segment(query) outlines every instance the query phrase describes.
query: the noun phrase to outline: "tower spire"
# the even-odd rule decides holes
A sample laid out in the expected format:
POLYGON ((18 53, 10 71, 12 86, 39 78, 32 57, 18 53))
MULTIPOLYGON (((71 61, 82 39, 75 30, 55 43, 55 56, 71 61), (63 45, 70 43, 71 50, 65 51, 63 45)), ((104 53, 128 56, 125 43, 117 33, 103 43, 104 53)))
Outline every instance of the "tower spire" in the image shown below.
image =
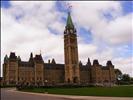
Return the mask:
POLYGON ((72 7, 69 3, 67 4, 68 8, 68 15, 67 20, 66 27, 70 29, 73 29, 74 27, 71 16, 71 9, 72 7))
POLYGON ((74 27, 71 16, 70 12, 68 12, 67 22, 66 27, 71 29, 75 28, 74 27))

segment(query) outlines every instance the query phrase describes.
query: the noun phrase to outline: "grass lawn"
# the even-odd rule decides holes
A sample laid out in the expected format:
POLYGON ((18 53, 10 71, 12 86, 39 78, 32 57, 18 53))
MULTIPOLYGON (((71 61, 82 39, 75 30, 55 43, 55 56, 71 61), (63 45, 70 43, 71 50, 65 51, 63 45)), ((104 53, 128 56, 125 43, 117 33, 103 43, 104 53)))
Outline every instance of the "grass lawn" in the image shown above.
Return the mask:
POLYGON ((50 94, 57 94, 68 95, 72 95, 87 96, 103 96, 118 97, 133 97, 133 86, 117 86, 113 87, 109 88, 111 87, 90 87, 74 88, 62 88, 64 87, 60 88, 47 88, 49 89, 43 88, 39 88, 25 89, 21 91, 31 92, 44 93, 46 91, 50 94))

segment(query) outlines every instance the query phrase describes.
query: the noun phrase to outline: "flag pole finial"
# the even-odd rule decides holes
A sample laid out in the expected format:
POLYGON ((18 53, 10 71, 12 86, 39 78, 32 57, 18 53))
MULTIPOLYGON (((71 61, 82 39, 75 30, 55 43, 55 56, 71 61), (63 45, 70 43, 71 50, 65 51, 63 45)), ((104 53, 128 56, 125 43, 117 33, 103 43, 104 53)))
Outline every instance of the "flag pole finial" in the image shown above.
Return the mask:
POLYGON ((41 49, 40 51, 40 56, 41 54, 41 49))
POLYGON ((67 3, 68 14, 72 13, 71 12, 72 6, 70 3, 67 3))

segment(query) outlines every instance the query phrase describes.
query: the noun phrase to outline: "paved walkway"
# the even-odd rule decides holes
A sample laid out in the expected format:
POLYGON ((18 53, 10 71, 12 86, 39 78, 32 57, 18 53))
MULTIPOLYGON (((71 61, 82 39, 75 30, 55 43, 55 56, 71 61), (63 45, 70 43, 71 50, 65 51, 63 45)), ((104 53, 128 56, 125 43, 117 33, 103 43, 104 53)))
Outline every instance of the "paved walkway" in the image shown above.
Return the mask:
POLYGON ((42 95, 38 93, 38 94, 27 93, 25 92, 16 91, 13 89, 1 89, 1 99, 0 100, 74 100, 72 99, 67 98, 69 99, 66 98, 60 97, 55 97, 46 95, 42 95))
POLYGON ((62 95, 46 94, 39 93, 35 93, 23 92, 17 91, 14 89, 2 89, 2 100, 133 100, 133 98, 123 97, 104 97, 88 96, 78 96, 62 95))

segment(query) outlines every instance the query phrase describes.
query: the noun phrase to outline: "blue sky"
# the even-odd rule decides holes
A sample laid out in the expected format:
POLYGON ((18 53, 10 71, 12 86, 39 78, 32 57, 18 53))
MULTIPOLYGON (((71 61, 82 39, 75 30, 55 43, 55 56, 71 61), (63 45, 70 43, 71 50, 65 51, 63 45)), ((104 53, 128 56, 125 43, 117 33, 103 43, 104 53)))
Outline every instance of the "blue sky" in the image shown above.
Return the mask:
MULTIPOLYGON (((105 65, 107 60, 112 60, 118 69, 119 68, 126 73, 133 75, 132 71, 133 71, 132 65, 133 63, 132 59, 133 55, 132 33, 131 26, 131 21, 130 17, 133 12, 133 7, 132 9, 133 1, 115 1, 107 3, 100 3, 100 1, 95 3, 84 1, 83 2, 79 1, 75 2, 70 1, 69 3, 73 6, 71 10, 71 15, 75 26, 77 30, 79 47, 79 56, 82 62, 86 63, 87 58, 90 57, 92 62, 94 59, 98 59, 101 64, 105 65), (119 63, 124 60, 126 62, 119 63), (90 6, 91 4, 95 6, 90 6)), ((63 39, 63 32, 65 27, 67 15, 68 10, 66 6, 68 2, 64 1, 57 1, 53 3, 49 3, 49 7, 45 1, 40 3, 38 2, 28 2, 24 1, 20 2, 1 1, 2 15, 2 46, 3 50, 2 54, 2 60, 3 62, 4 55, 9 54, 12 50, 18 53, 24 60, 28 60, 28 54, 32 51, 36 53, 41 50, 44 51, 44 60, 52 59, 50 58, 54 57, 58 63, 63 63, 63 43, 61 42, 63 39), (26 51, 29 53, 25 53, 24 50, 22 52, 23 47, 25 48, 27 45, 26 51), (17 45, 22 42, 21 46, 17 45), (35 48, 35 45, 39 47, 35 48), (52 44, 56 43, 56 45, 52 44), (24 29, 27 28, 29 29, 24 29), (34 38, 34 43, 33 41, 34 38)))
POLYGON ((9 8, 10 6, 10 1, 1 1, 1 7, 5 8, 9 8))
POLYGON ((125 14, 133 12, 133 1, 121 1, 122 3, 122 5, 124 13, 125 14))

